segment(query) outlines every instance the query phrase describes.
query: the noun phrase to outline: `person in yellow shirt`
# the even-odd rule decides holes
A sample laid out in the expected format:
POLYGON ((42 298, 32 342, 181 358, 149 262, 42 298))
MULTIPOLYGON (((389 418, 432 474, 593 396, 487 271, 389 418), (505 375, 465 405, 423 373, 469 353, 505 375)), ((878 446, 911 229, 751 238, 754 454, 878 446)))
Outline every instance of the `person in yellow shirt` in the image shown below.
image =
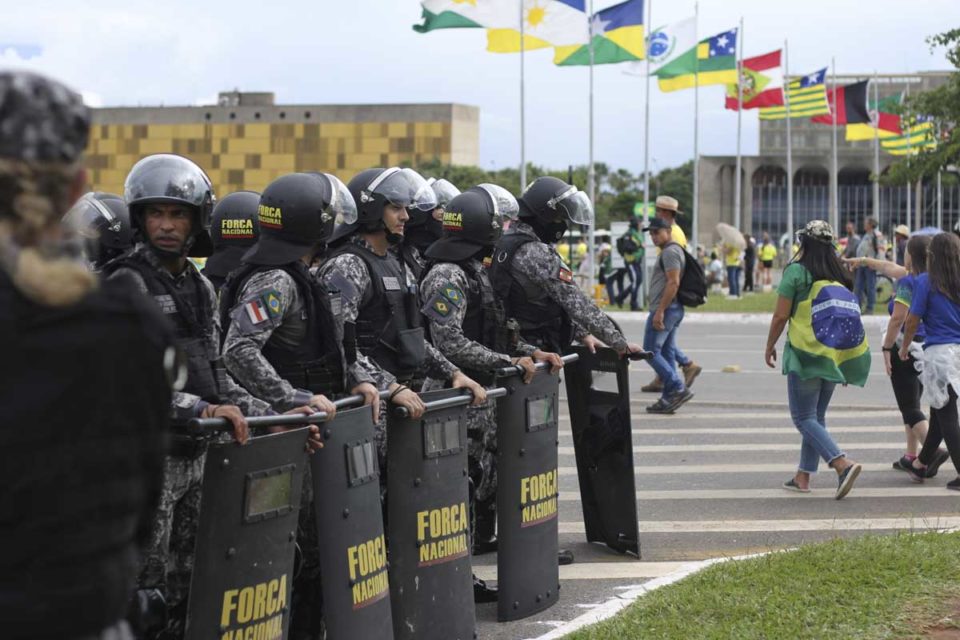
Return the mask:
MULTIPOLYGON (((683 214, 679 209, 679 202, 672 196, 658 196, 655 202, 655 216, 671 223, 671 241, 678 244, 686 251, 687 245, 687 239, 685 233, 676 221, 677 216, 683 214)), ((703 369, 695 363, 680 349, 679 342, 675 340, 675 363, 683 369, 685 387, 689 388, 703 369)), ((640 388, 642 392, 661 392, 663 388, 662 382, 658 376, 652 382, 640 388)))
POLYGON ((761 267, 761 278, 763 286, 772 286, 772 274, 773 262, 777 255, 777 250, 776 245, 772 242, 768 233, 764 232, 761 246, 759 250, 759 256, 761 267))
POLYGON ((734 244, 724 243, 724 248, 725 264, 727 272, 728 288, 728 296, 736 298, 740 298, 740 276, 742 256, 742 250, 734 244))

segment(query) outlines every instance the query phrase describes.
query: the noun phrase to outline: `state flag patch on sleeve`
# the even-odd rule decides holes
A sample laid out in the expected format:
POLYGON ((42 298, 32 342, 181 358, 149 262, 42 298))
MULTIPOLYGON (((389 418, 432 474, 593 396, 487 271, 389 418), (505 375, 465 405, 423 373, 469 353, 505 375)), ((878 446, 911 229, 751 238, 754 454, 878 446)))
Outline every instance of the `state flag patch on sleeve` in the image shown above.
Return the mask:
POLYGON ((257 325, 269 319, 282 316, 282 306, 279 293, 275 290, 270 290, 243 304, 247 315, 252 324, 257 325))
POLYGON ((568 283, 573 283, 573 275, 571 270, 563 266, 561 266, 559 270, 558 278, 562 281, 568 283))
POLYGON ((254 325, 259 324, 267 320, 269 317, 266 307, 262 300, 258 298, 245 304, 245 310, 249 319, 254 325))

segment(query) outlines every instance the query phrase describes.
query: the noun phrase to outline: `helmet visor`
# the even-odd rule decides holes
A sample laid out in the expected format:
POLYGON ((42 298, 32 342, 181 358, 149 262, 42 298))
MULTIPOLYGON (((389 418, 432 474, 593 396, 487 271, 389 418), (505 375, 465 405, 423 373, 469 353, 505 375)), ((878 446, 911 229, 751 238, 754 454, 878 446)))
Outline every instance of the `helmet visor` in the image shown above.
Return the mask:
POLYGON ((330 202, 324 211, 333 215, 337 224, 351 224, 357 221, 358 212, 356 204, 349 190, 341 180, 332 174, 324 173, 322 176, 326 178, 331 189, 331 197, 330 202))
POLYGON ((576 187, 571 187, 569 190, 548 201, 548 206, 562 214, 566 219, 573 223, 583 225, 592 224, 594 216, 593 206, 585 193, 576 189, 576 187))
POLYGON ((369 187, 370 192, 381 195, 389 202, 397 206, 408 208, 415 208, 428 211, 436 207, 436 197, 424 178, 411 169, 390 168, 384 171, 369 187))
POLYGON ((98 238, 101 232, 108 229, 119 233, 122 223, 107 206, 95 198, 92 194, 88 193, 81 197, 64 216, 62 221, 64 228, 71 233, 84 238, 98 238))
POLYGON ((457 187, 445 179, 439 179, 430 184, 436 196, 437 202, 437 206, 444 209, 452 199, 461 193, 457 187))
POLYGON ((171 154, 161 154, 145 158, 135 165, 125 181, 124 198, 128 205, 150 202, 167 202, 187 204, 200 208, 208 206, 212 207, 213 191, 210 180, 203 171, 190 160, 171 154))
POLYGON ((489 183, 484 183, 477 186, 489 194, 494 204, 494 213, 505 219, 513 220, 517 219, 519 212, 519 205, 517 199, 507 190, 501 186, 489 183))

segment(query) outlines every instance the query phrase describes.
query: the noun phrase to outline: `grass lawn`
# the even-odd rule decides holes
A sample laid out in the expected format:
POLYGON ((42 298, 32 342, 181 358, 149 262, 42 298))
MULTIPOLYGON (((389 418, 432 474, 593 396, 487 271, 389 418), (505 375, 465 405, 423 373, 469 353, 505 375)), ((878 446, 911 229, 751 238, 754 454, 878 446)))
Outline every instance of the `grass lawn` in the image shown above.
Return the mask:
POLYGON ((758 558, 715 565, 677 583, 659 589, 643 597, 615 617, 567 636, 571 640, 677 639, 706 638, 747 640, 754 639, 844 638, 866 639, 923 637, 933 624, 940 629, 960 630, 960 534, 927 533, 915 535, 870 536, 806 545, 795 551, 775 553, 758 558))

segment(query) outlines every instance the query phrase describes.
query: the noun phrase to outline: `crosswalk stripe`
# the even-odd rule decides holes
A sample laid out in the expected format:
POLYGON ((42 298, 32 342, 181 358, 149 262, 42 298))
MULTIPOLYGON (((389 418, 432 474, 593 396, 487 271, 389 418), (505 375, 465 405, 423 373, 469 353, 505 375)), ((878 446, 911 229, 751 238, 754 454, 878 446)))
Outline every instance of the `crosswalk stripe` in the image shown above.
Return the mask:
MULTIPOLYGON (((703 428, 655 428, 633 429, 632 436, 640 436, 665 435, 669 436, 692 435, 800 435, 794 427, 773 427, 761 426, 759 427, 725 427, 703 428)), ((902 437, 902 425, 856 425, 850 426, 829 427, 828 431, 832 434, 843 433, 875 433, 879 435, 894 435, 902 437)), ((559 433, 561 437, 573 437, 572 431, 562 430, 559 433)))
MULTIPOLYGON (((799 443, 782 444, 778 443, 734 443, 732 444, 701 444, 679 445, 639 445, 633 447, 634 453, 645 453, 649 454, 666 453, 701 453, 724 452, 764 452, 794 451, 799 453, 799 443)), ((900 450, 904 446, 902 442, 867 442, 865 443, 849 443, 851 451, 872 450, 900 450)), ((557 451, 561 455, 574 455, 574 447, 560 446, 557 451)))
MULTIPOLYGON (((813 489, 811 493, 803 494, 778 488, 768 489, 663 490, 637 491, 637 497, 639 501, 680 500, 704 500, 727 499, 745 500, 750 499, 791 499, 798 500, 821 499, 835 500, 835 488, 813 489)), ((909 487, 869 488, 857 488, 850 494, 851 498, 906 498, 931 497, 960 499, 960 494, 951 495, 943 486, 907 486, 909 487)), ((577 502, 581 500, 579 492, 567 490, 560 492, 559 498, 561 502, 577 502)))
MULTIPOLYGON (((781 419, 788 422, 792 419, 785 404, 783 411, 731 412, 716 411, 711 413, 687 413, 682 410, 674 415, 654 414, 633 414, 633 419, 642 423, 651 422, 669 422, 682 424, 686 422, 700 419, 719 420, 742 420, 755 421, 775 419, 781 419)), ((865 416, 872 418, 900 418, 900 412, 895 410, 885 411, 855 412, 827 412, 827 425, 831 424, 837 420, 847 420, 851 419, 864 420, 865 416)), ((559 416, 561 421, 569 422, 570 417, 568 412, 564 411, 559 416)), ((654 398, 648 402, 634 400, 632 404, 644 406, 653 402, 654 398)))
MULTIPOLYGON (((754 464, 683 464, 663 466, 635 466, 634 471, 636 475, 674 475, 744 473, 794 473, 797 468, 795 464, 785 463, 758 463, 754 464)), ((862 463, 863 471, 892 471, 890 463, 862 463)), ((577 476, 577 468, 573 466, 559 466, 558 470, 559 476, 577 476)))
MULTIPOLYGON (((561 580, 628 579, 642 579, 659 578, 675 571, 689 564, 689 562, 656 562, 624 561, 620 559, 616 562, 577 563, 559 567, 561 580)), ((497 565, 473 565, 472 570, 481 580, 497 580, 497 565)))
MULTIPOLYGON (((922 517, 876 518, 795 519, 767 520, 708 520, 686 521, 640 521, 640 533, 718 533, 832 531, 911 530, 934 530, 960 528, 960 517, 954 516, 932 514, 922 517)), ((585 532, 584 523, 580 522, 559 522, 559 530, 560 534, 581 534, 585 532)))

